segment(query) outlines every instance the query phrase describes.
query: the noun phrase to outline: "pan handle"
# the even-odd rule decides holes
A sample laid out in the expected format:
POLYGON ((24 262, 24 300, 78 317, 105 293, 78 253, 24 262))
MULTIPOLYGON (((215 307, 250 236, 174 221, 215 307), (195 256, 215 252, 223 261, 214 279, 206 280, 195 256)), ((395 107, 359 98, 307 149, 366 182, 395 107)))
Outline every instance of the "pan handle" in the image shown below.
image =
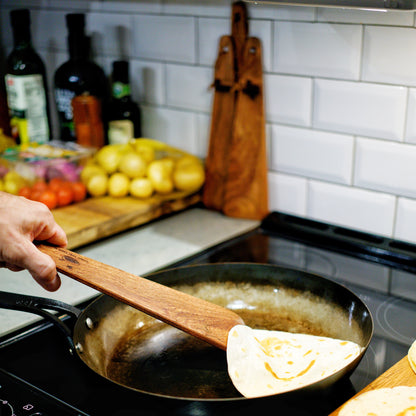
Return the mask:
POLYGON ((81 312, 81 310, 73 306, 57 300, 33 296, 12 293, 8 292, 0 291, 0 308, 15 310, 36 314, 46 319, 60 329, 67 341, 71 354, 75 354, 75 346, 72 337, 72 333, 68 326, 54 314, 47 311, 50 310, 66 314, 78 318, 81 312))

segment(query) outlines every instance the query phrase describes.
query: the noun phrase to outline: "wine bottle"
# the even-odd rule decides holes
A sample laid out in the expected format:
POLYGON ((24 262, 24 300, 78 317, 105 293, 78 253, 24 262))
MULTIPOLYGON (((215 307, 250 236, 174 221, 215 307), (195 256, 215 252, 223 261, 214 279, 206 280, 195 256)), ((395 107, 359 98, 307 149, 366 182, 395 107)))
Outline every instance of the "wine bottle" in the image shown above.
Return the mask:
POLYGON ((132 99, 129 78, 129 66, 128 61, 113 61, 112 82, 112 99, 109 106, 108 117, 108 139, 110 144, 121 143, 126 143, 132 138, 137 138, 141 136, 141 114, 138 105, 132 99))
POLYGON ((55 97, 58 114, 61 140, 66 141, 77 141, 73 112, 72 101, 76 96, 92 96, 94 101, 96 98, 101 107, 100 111, 102 118, 103 126, 106 122, 105 117, 105 108, 108 103, 109 91, 107 78, 102 68, 90 59, 90 39, 85 33, 85 14, 74 13, 66 15, 66 20, 68 32, 68 42, 69 60, 64 63, 56 70, 54 78, 55 97))
POLYGON ((49 113, 49 104, 47 90, 46 72, 44 64, 32 45, 30 23, 30 13, 28 9, 17 9, 10 12, 14 44, 13 50, 7 58, 5 80, 12 135, 16 142, 23 144, 31 142, 45 143, 51 139, 51 127, 49 113))

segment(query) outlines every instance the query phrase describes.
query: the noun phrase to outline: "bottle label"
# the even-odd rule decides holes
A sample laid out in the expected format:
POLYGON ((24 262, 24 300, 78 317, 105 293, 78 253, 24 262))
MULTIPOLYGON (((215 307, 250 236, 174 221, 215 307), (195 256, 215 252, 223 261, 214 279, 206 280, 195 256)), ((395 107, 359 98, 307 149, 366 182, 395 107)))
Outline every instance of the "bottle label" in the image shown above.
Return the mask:
POLYGON ((108 139, 110 144, 124 144, 128 143, 130 139, 134 138, 134 126, 132 121, 128 120, 116 120, 109 122, 108 131, 108 139))
POLYGON ((75 141, 76 136, 74 124, 73 119, 73 115, 72 100, 75 96, 75 92, 67 89, 57 88, 55 90, 55 99, 60 122, 62 131, 63 127, 75 141))
POLYGON ((130 96, 131 92, 130 89, 130 85, 119 82, 114 82, 112 86, 112 93, 114 98, 118 99, 122 98, 126 96, 130 96))
POLYGON ((21 144, 31 142, 46 143, 49 139, 49 129, 47 111, 47 104, 42 75, 38 74, 34 75, 23 75, 19 76, 6 74, 5 79, 7 96, 11 119, 12 134, 15 139, 20 140, 21 144))

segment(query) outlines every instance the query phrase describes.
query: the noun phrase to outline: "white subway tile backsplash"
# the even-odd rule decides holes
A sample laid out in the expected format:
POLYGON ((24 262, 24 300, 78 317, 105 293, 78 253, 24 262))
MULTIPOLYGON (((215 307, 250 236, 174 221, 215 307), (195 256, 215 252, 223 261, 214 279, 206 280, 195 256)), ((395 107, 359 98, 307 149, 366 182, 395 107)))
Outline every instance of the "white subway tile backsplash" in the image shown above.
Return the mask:
POLYGON ((403 138, 407 91, 405 87, 372 84, 368 83, 328 80, 317 79, 315 82, 313 126, 317 128, 399 141, 403 138))
POLYGON ((209 68, 193 66, 175 65, 171 64, 166 66, 167 76, 167 80, 166 84, 167 92, 167 105, 197 111, 202 111, 209 112, 211 109, 211 105, 214 91, 211 87, 213 76, 213 70, 209 68))
POLYGON ((118 59, 131 57, 133 53, 133 44, 132 40, 133 34, 133 21, 131 16, 127 14, 103 13, 89 13, 87 23, 88 31, 92 38, 92 42, 94 49, 94 53, 102 56, 111 55, 118 57, 118 59))
POLYGON ((266 119, 270 122, 278 122, 303 126, 308 126, 311 122, 311 116, 312 108, 311 104, 312 90, 312 81, 310 78, 276 75, 267 73, 264 77, 265 91, 265 99, 266 119))
MULTIPOLYGON (((133 0, 126 0, 106 1, 99 1, 102 5, 101 7, 103 11, 109 11, 119 13, 124 12, 129 13, 133 12, 136 13, 140 12, 145 13, 160 13, 162 10, 162 0, 139 0, 141 1, 133 0)), ((73 4, 73 0, 69 0, 72 2, 73 4)))
MULTIPOLYGON (((282 6, 248 3, 249 35, 258 37, 262 42, 269 169, 269 202, 272 209, 388 236, 416 243, 416 188, 411 181, 415 177, 416 113, 415 13, 282 6)), ((56 133, 56 114, 53 97, 53 76, 58 66, 68 59, 65 13, 86 12, 86 32, 93 35, 93 59, 110 74, 111 61, 122 58, 129 59, 132 96, 142 106, 143 134, 182 148, 204 158, 208 148, 213 90, 208 88, 213 83, 215 61, 220 37, 231 33, 231 0, 19 0, 19 7, 31 8, 33 44, 46 64, 53 121, 56 133)), ((5 56, 13 46, 8 12, 17 5, 16 0, 0 0, 0 48, 5 56)), ((397 284, 397 291, 407 291, 401 280, 397 284)))
POLYGON ((149 61, 139 60, 131 60, 130 65, 130 79, 133 98, 142 103, 158 105, 166 104, 166 100, 165 98, 166 94, 165 77, 164 64, 149 61))
POLYGON ((255 4, 250 4, 249 11, 249 17, 258 19, 281 20, 307 21, 311 21, 315 20, 315 8, 313 7, 281 6, 283 5, 272 5, 253 3, 255 4))
POLYGON ((352 169, 353 145, 353 137, 344 135, 277 125, 272 126, 272 141, 271 145, 272 151, 272 169, 286 173, 293 174, 345 184, 351 183, 352 169))
POLYGON ((355 166, 354 185, 356 186, 403 196, 416 197, 416 146, 407 144, 363 138, 357 139, 355 166))
POLYGON ((395 197, 391 195, 344 186, 315 181, 310 181, 308 188, 308 200, 307 215, 314 219, 331 223, 355 229, 390 237, 393 231, 393 225, 395 206, 395 197))
MULTIPOLYGON (((43 49, 63 51, 67 51, 67 37, 66 22, 65 18, 66 12, 61 11, 33 10, 30 11, 31 19, 31 25, 32 39, 33 43, 38 50, 43 48, 43 49)), ((87 25, 86 30, 88 34, 88 26, 87 25)))
POLYGON ((231 13, 231 8, 232 0, 201 0, 190 2, 179 2, 176 0, 163 0, 163 12, 167 14, 178 14, 185 15, 206 16, 230 17, 231 13))
POLYGON ((296 22, 280 22, 275 22, 274 41, 274 55, 273 70, 282 73, 349 79, 358 79, 360 66, 360 54, 362 34, 362 28, 358 25, 328 24, 296 22))
POLYGON ((134 33, 133 40, 135 57, 149 59, 187 63, 196 63, 196 48, 195 21, 194 17, 178 16, 146 15, 136 15, 133 17, 134 33))
POLYGON ((407 198, 400 197, 398 199, 396 220, 394 232, 394 238, 401 240, 408 241, 416 244, 416 200, 407 198))
POLYGON ((219 42, 221 36, 230 34, 230 23, 227 19, 209 18, 200 18, 198 21, 198 41, 199 63, 203 65, 214 65, 217 58, 219 42))
POLYGON ((275 172, 269 172, 268 176, 269 192, 269 210, 274 211, 275 210, 292 214, 292 215, 305 216, 306 212, 306 201, 307 179, 275 172))
POLYGON ((317 17, 318 21, 325 22, 351 23, 360 24, 385 25, 412 26, 414 22, 414 13, 405 13, 394 11, 379 11, 358 9, 321 8, 317 8, 317 17))
POLYGON ((207 156, 209 143, 210 125, 211 119, 210 115, 201 113, 197 114, 197 133, 198 137, 197 141, 198 145, 198 149, 196 154, 203 159, 207 156))
POLYGON ((165 142, 173 146, 178 147, 192 154, 198 154, 198 140, 196 115, 191 112, 168 109, 162 107, 142 106, 143 136, 148 137, 165 142))
MULTIPOLYGON (((49 7, 57 9, 65 9, 71 12, 90 12, 102 9, 104 1, 100 0, 42 0, 42 4, 43 3, 49 2, 49 7)), ((117 0, 117 3, 122 2, 122 1, 117 0)), ((14 2, 16 0, 10 0, 14 2)), ((106 4, 109 2, 105 2, 106 4)))
MULTIPOLYGON (((218 50, 218 46, 221 36, 227 35, 231 35, 231 24, 228 19, 208 18, 198 19, 198 39, 199 63, 213 66, 217 58, 218 50)), ((259 20, 249 20, 249 36, 256 37, 261 39, 263 68, 267 71, 271 71, 271 54, 268 52, 271 51, 272 33, 272 26, 271 22, 259 20)))
POLYGON ((406 118, 405 139, 406 142, 412 143, 416 144, 416 88, 409 88, 408 94, 408 98, 406 118))
POLYGON ((375 82, 383 82, 395 84, 416 86, 416 49, 409 46, 416 44, 416 31, 412 28, 387 27, 375 26, 366 26, 364 32, 363 65, 362 76, 363 80, 375 82))

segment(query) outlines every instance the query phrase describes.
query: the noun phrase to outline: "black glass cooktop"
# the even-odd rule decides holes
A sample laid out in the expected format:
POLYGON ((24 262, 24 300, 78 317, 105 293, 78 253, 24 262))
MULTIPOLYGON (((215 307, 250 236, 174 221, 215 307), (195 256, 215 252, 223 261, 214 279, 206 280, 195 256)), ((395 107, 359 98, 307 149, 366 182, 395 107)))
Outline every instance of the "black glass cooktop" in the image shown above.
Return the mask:
MULTIPOLYGON (((13 415, 10 409, 12 404, 16 415, 88 415, 92 416, 163 415, 245 415, 273 410, 275 414, 289 415, 327 415, 405 355, 413 339, 416 322, 416 295, 410 289, 415 278, 415 257, 412 245, 352 231, 273 212, 258 229, 214 247, 175 265, 227 262, 248 262, 276 264, 318 274, 334 280, 350 288, 367 304, 374 318, 375 330, 372 341, 362 361, 350 378, 344 379, 323 392, 310 394, 302 398, 290 395, 283 400, 279 397, 223 402, 170 399, 146 395, 117 385, 95 374, 75 356, 71 355, 64 339, 56 328, 46 323, 33 328, 24 335, 14 334, 13 339, 0 339, 0 400, 0 415, 13 415), (15 397, 28 398, 19 401, 15 397)), ((72 318, 67 318, 66 322, 70 328, 73 323, 72 318)))

